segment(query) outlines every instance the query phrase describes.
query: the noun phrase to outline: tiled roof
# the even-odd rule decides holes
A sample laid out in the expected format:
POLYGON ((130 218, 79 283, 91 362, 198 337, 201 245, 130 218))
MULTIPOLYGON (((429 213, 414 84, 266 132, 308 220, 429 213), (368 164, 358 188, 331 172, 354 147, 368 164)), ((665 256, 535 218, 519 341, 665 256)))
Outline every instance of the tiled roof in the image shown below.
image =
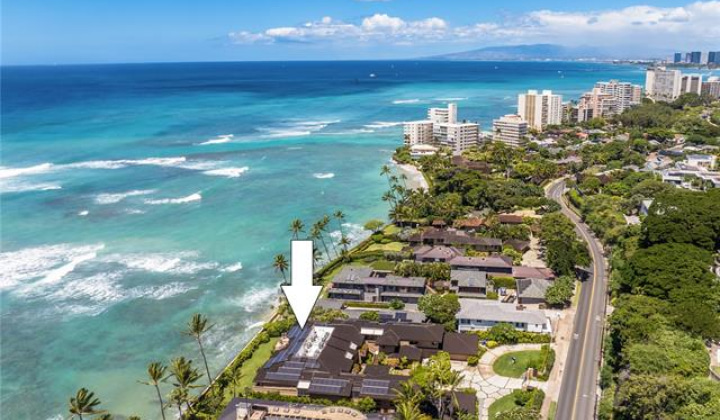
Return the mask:
POLYGON ((544 299, 546 291, 554 282, 545 279, 531 278, 521 279, 516 280, 518 298, 529 298, 544 299))

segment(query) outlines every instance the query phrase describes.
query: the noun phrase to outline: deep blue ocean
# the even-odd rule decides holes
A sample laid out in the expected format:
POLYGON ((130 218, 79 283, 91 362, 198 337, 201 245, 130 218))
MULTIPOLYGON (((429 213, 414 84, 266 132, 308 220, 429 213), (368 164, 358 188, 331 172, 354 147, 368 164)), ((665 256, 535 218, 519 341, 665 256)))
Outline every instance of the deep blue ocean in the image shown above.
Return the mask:
POLYGON ((477 121, 488 131, 492 119, 515 110, 517 94, 528 89, 552 89, 573 100, 599 80, 617 79, 642 83, 643 68, 604 64, 544 62, 518 63, 400 61, 396 62, 316 62, 230 63, 17 67, 2 67, 2 145, 0 161, 0 290, 2 419, 42 419, 67 417, 67 399, 82 385, 95 391, 107 409, 120 416, 139 414, 145 419, 157 418, 153 389, 140 385, 147 362, 184 355, 200 361, 194 341, 179 333, 194 312, 207 314, 216 325, 206 339, 212 369, 218 371, 256 331, 275 301, 280 278, 271 267, 273 255, 289 251, 289 220, 298 217, 309 223, 340 208, 348 215, 344 229, 357 241, 365 235, 360 225, 372 218, 384 218, 387 206, 379 199, 387 184, 378 171, 402 142, 400 121, 425 118, 426 108, 457 101, 460 118, 477 121))

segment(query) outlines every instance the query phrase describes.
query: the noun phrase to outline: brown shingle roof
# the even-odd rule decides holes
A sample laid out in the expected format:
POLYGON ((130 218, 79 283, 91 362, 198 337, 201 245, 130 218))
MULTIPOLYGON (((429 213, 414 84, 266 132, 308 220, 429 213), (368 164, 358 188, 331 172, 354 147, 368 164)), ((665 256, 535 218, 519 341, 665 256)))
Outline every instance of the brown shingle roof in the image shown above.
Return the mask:
POLYGON ((460 333, 449 332, 445 334, 443 341, 442 350, 451 354, 462 355, 476 355, 478 351, 478 345, 479 339, 477 335, 460 333))

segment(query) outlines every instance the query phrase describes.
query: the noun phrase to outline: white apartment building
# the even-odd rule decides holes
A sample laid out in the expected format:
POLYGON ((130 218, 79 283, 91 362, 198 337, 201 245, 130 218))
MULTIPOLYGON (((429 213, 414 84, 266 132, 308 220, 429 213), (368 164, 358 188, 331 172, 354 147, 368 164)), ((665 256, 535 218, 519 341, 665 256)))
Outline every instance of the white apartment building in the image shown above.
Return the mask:
POLYGON ((430 108, 428 111, 428 120, 409 122, 404 123, 404 142, 406 146, 429 144, 449 147, 453 152, 457 154, 469 148, 478 144, 480 136, 480 124, 465 122, 458 123, 457 116, 457 104, 451 103, 445 108, 430 108))
POLYGON ((462 123, 448 123, 434 124, 433 134, 435 142, 439 144, 450 148, 454 154, 458 154, 465 150, 478 145, 480 130, 479 124, 464 122, 462 123))
POLYGON ((428 120, 435 124, 448 123, 457 123, 457 105, 454 103, 449 103, 447 108, 429 108, 428 113, 428 120))
POLYGON ((656 101, 673 101, 679 97, 681 92, 682 73, 678 70, 669 70, 661 67, 647 70, 646 77, 646 83, 645 90, 648 97, 656 101))
POLYGON ((404 139, 404 144, 407 146, 411 146, 421 144, 430 144, 433 140, 433 122, 428 120, 422 120, 424 121, 405 122, 403 127, 404 139))
POLYGON ((528 123, 529 127, 539 130, 541 130, 548 125, 559 125, 562 121, 562 112, 563 108, 561 95, 553 95, 551 90, 545 90, 540 93, 536 90, 530 90, 525 94, 520 94, 518 98, 518 115, 528 123))
POLYGON ((641 86, 632 84, 628 82, 621 82, 617 80, 611 80, 608 82, 597 82, 594 88, 599 89, 600 93, 612 95, 616 100, 616 107, 614 111, 617 115, 631 107, 640 104, 642 99, 642 90, 641 86))
POLYGON ((702 87, 702 75, 696 74, 689 74, 687 75, 683 75, 681 79, 681 89, 680 87, 681 94, 688 93, 694 93, 700 95, 702 87))
POLYGON ((580 122, 588 121, 594 118, 606 118, 617 114, 617 110, 619 109, 617 98, 613 95, 607 93, 603 93, 600 88, 594 88, 593 91, 584 94, 579 98, 578 107, 577 121, 580 122))
POLYGON ((710 77, 707 81, 703 82, 702 85, 701 94, 709 96, 716 99, 720 98, 720 77, 710 77))
POLYGON ((523 144, 524 140, 528 133, 528 123, 518 115, 514 114, 509 114, 493 121, 493 140, 502 142, 513 147, 517 147, 523 144))

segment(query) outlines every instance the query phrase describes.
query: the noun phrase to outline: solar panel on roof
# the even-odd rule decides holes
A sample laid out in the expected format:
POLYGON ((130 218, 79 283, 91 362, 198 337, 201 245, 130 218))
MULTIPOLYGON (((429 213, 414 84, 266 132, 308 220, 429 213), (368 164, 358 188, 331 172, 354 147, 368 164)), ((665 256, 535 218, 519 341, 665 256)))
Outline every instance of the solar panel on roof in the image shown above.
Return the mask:
POLYGON ((291 374, 280 372, 269 372, 266 374, 266 378, 270 380, 290 381, 294 381, 298 379, 300 375, 291 374))
POLYGON ((389 380, 387 380, 363 379, 362 386, 370 386, 383 387, 387 387, 391 384, 389 380))
POLYGON ((387 395, 389 391, 387 387, 368 387, 362 386, 360 392, 364 395, 387 395))
POLYGON ((342 386, 340 387, 347 385, 348 381, 348 380, 339 379, 327 378, 316 378, 312 379, 312 384, 320 385, 337 386, 342 386))

